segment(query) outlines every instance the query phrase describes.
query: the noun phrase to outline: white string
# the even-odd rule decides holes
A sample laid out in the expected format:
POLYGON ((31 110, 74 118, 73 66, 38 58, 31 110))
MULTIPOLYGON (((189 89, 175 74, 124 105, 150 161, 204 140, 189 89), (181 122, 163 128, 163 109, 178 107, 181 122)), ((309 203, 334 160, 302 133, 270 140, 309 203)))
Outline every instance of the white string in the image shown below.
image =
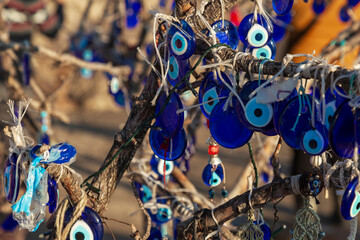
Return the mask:
POLYGON ((222 238, 220 232, 221 234, 220 230, 220 226, 216 218, 215 217, 214 213, 214 209, 215 208, 211 209, 211 215, 217 227, 217 230, 212 232, 205 237, 205 240, 206 240, 214 236, 219 233, 219 239, 221 240, 222 238))
POLYGON ((201 103, 185 107, 176 111, 177 114, 179 114, 183 112, 197 107, 203 105, 207 104, 214 101, 224 99, 228 97, 224 96, 222 97, 220 97, 209 100, 201 103))
POLYGON ((145 62, 149 65, 150 65, 153 70, 157 75, 160 79, 161 77, 161 76, 157 69, 155 67, 144 54, 140 48, 141 47, 137 47, 137 50, 139 53, 143 58, 145 62))

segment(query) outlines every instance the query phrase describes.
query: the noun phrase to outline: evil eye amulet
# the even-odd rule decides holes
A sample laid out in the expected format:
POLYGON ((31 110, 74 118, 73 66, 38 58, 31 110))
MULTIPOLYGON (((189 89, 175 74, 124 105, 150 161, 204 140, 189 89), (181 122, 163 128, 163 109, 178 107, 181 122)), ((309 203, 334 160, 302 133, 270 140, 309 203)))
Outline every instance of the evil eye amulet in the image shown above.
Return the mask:
POLYGON ((355 177, 349 184, 346 189, 342 198, 341 207, 341 214, 345 220, 350 220, 356 217, 360 210, 360 194, 356 189, 358 185, 359 181, 359 177, 355 177))
MULTIPOLYGON (((295 149, 301 149, 301 142, 303 134, 312 129, 311 122, 312 97, 313 96, 307 95, 302 95, 292 99, 292 100, 287 103, 280 116, 279 121, 280 136, 282 137, 286 144, 295 149), (302 104, 298 103, 301 102, 302 104)), ((317 109, 319 108, 319 104, 317 100, 315 100, 315 114, 317 117, 317 109)), ((318 119, 315 119, 315 126, 313 127, 322 126, 318 119)))
POLYGON ((171 26, 167 34, 167 44, 172 55, 179 59, 186 59, 190 58, 193 54, 195 50, 196 44, 196 39, 195 34, 189 25, 185 20, 180 20, 180 24, 176 23, 173 23, 177 26, 171 26))
POLYGON ((152 168, 152 170, 158 174, 159 175, 170 175, 174 168, 174 162, 172 161, 165 161, 162 159, 161 159, 155 155, 154 154, 151 160, 150 159, 150 164, 152 168))
POLYGON ((236 112, 241 108, 239 101, 235 98, 232 99, 232 106, 231 108, 230 103, 225 112, 223 108, 227 100, 227 99, 221 100, 215 107, 211 113, 209 121, 209 126, 210 132, 215 141, 220 145, 224 147, 232 149, 241 147, 249 141, 252 136, 253 132, 244 126, 241 122, 236 112))
POLYGON ((150 189, 150 188, 145 185, 140 184, 135 182, 135 186, 138 192, 140 199, 142 202, 143 203, 149 202, 152 198, 152 193, 150 189))
POLYGON ((352 108, 348 105, 349 101, 345 100, 339 107, 336 111, 334 115, 333 120, 330 126, 329 133, 329 139, 330 145, 332 149, 339 157, 344 158, 352 158, 354 149, 355 140, 355 136, 354 129, 355 129, 354 122, 354 116, 352 108))
POLYGON ((281 101, 275 102, 274 105, 273 121, 275 129, 278 134, 280 134, 279 120, 282 112, 284 108, 290 100, 297 96, 297 92, 296 89, 294 89, 289 96, 281 101))
POLYGON ((157 156, 162 159, 167 160, 175 160, 180 157, 181 157, 185 150, 187 145, 187 140, 185 130, 183 129, 176 135, 172 138, 170 139, 163 137, 164 136, 160 133, 161 132, 154 129, 151 129, 149 135, 149 143, 152 149, 157 156))
POLYGON ((221 21, 223 20, 219 20, 212 24, 211 28, 215 31, 216 35, 216 36, 220 43, 226 44, 230 46, 231 48, 235 50, 238 46, 239 38, 236 27, 229 21, 227 20, 221 21))
POLYGON ((238 32, 240 40, 246 45, 250 45, 253 47, 260 47, 266 44, 268 41, 272 36, 272 32, 270 27, 266 22, 265 18, 260 15, 257 16, 257 22, 255 22, 253 13, 247 15, 241 22, 238 29, 238 32))
MULTIPOLYGON (((199 94, 199 98, 200 108, 204 115, 208 118, 209 118, 212 111, 215 106, 220 100, 216 98, 227 96, 229 95, 230 91, 224 83, 223 83, 217 73, 215 77, 212 71, 205 76, 205 78, 200 87, 199 94)), ((225 80, 227 84, 231 86, 231 83, 229 77, 223 72, 221 72, 221 77, 225 80)))
POLYGON ((75 157, 77 152, 76 151, 75 147, 67 143, 61 143, 54 145, 50 148, 49 153, 49 159, 53 160, 50 162, 59 164, 66 163, 72 161, 75 157))
MULTIPOLYGON (((325 93, 325 105, 326 103, 325 110, 325 125, 327 130, 329 130, 330 126, 332 123, 334 116, 335 113, 337 109, 341 104, 341 103, 345 101, 346 99, 338 94, 335 90, 332 93, 330 88, 328 88, 325 93)), ((346 94, 345 92, 341 87, 337 86, 338 91, 339 91, 344 94, 346 94)))
POLYGON ((176 110, 182 109, 183 107, 180 97, 177 93, 172 93, 171 95, 167 96, 165 92, 162 92, 158 97, 156 104, 156 126, 160 127, 161 129, 160 133, 166 138, 172 138, 180 132, 183 127, 184 119, 184 113, 182 112, 178 114, 176 110), (169 99, 168 103, 167 101, 168 97, 169 99))
POLYGON ((250 47, 250 51, 252 55, 253 56, 259 59, 274 59, 276 54, 276 48, 275 41, 272 39, 271 38, 267 44, 263 46, 258 48, 250 47))
POLYGON ((292 17, 291 13, 288 13, 284 15, 278 15, 274 18, 273 25, 273 38, 275 42, 282 40, 286 33, 287 29, 287 25, 291 23, 292 17))
POLYGON ((315 129, 311 129, 303 133, 303 135, 301 141, 301 149, 310 155, 319 155, 324 152, 327 148, 328 147, 328 143, 327 138, 324 127, 320 124, 318 124, 319 128, 315 129))
POLYGON ((20 162, 20 158, 18 158, 18 154, 11 152, 8 157, 7 157, 3 174, 3 180, 5 196, 8 202, 11 203, 15 203, 18 197, 18 195, 20 187, 20 180, 21 166, 20 162))
POLYGON ((224 177, 223 169, 221 165, 214 165, 208 164, 204 169, 202 175, 203 182, 208 186, 215 187, 219 185, 222 181, 224 177), (214 167, 215 169, 215 170, 213 169, 214 167))
POLYGON ((326 5, 326 1, 324 0, 314 0, 312 8, 313 8, 313 10, 316 14, 320 14, 324 12, 326 5))
POLYGON ((273 9, 277 14, 282 15, 289 13, 293 5, 294 0, 272 0, 273 9))
POLYGON ((166 206, 167 207, 162 207, 158 208, 156 214, 150 214, 152 221, 153 221, 158 224, 162 224, 167 222, 171 220, 172 218, 172 211, 170 207, 166 206))
MULTIPOLYGON (((67 240, 102 240, 104 231, 101 219, 99 215, 95 211, 88 207, 85 207, 84 211, 83 211, 81 216, 73 225, 70 230, 67 240)), ((73 213, 76 207, 73 207, 66 211, 65 216, 65 224, 69 223, 73 213)))
POLYGON ((259 131, 266 135, 272 136, 277 134, 276 133, 273 122, 273 115, 274 111, 273 108, 273 104, 261 104, 256 102, 256 95, 250 99, 249 95, 260 85, 266 81, 262 80, 260 82, 258 81, 247 82, 241 90, 239 95, 242 100, 245 106, 244 110, 241 106, 237 112, 240 119, 243 124, 248 128, 253 131, 259 131))
MULTIPOLYGON (((169 70, 167 75, 167 79, 171 85, 175 87, 180 82, 182 81, 185 75, 189 72, 190 68, 189 60, 181 60, 176 58, 175 56, 171 55, 169 61, 169 70)), ((177 89, 181 89, 185 87, 186 86, 185 82, 184 82, 177 86, 177 89)), ((189 81, 189 76, 187 78, 189 81)))
POLYGON ((49 200, 47 204, 46 204, 49 208, 49 212, 50 214, 54 213, 57 207, 57 205, 59 198, 59 193, 57 183, 49 174, 48 177, 48 192, 49 200))

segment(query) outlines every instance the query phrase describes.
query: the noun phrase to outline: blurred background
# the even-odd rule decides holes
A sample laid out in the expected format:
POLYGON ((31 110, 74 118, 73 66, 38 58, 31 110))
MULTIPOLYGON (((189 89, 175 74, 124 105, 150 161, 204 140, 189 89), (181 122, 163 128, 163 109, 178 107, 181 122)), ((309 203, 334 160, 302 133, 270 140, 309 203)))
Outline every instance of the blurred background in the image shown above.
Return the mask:
MULTIPOLYGON (((99 168, 112 145, 114 134, 122 128, 130 111, 130 96, 139 94, 150 68, 136 49, 139 45, 144 56, 152 62, 154 58, 152 37, 153 13, 160 12, 171 14, 174 5, 173 1, 162 0, 158 1, 113 0, 53 1, 35 0, 31 1, 1 1, 1 41, 26 42, 35 46, 42 46, 59 53, 68 53, 88 61, 105 63, 110 62, 115 66, 127 66, 131 73, 116 76, 97 71, 93 71, 57 61, 41 54, 31 54, 30 59, 22 53, 1 53, 0 92, 0 120, 10 120, 6 103, 8 99, 20 100, 22 96, 32 97, 37 104, 28 110, 29 119, 25 119, 24 125, 27 135, 35 139, 43 138, 39 132, 44 120, 40 112, 46 111, 50 117, 46 120, 48 127, 46 133, 52 143, 68 142, 77 148, 77 160, 71 166, 85 178, 99 168), (32 17, 37 8, 47 12, 44 22, 34 18, 24 22, 14 22, 14 13, 11 9, 32 17), (24 78, 24 64, 30 64, 31 74, 24 78), (120 85, 116 93, 111 92, 111 87, 116 83, 120 85), (7 71, 12 69, 10 81, 7 71), (31 83, 25 82, 28 77, 31 83)), ((351 20, 360 16, 360 8, 356 6, 348 10, 349 21, 341 14, 342 8, 347 6, 347 0, 311 0, 307 3, 301 0, 296 0, 293 7, 290 24, 277 23, 285 32, 276 44, 277 52, 275 59, 281 61, 285 53, 320 53, 339 33, 350 25, 351 20)), ((145 225, 143 214, 139 208, 127 178, 123 178, 112 197, 109 207, 104 216, 134 224, 143 234, 145 225)), ((326 235, 324 239, 345 239, 349 231, 349 223, 340 217, 339 204, 341 198, 331 193, 327 200, 321 192, 319 199, 321 204, 315 205, 326 235)), ((207 152, 208 145, 206 141, 210 134, 203 116, 200 126, 196 130, 196 152, 190 160, 190 168, 187 175, 202 195, 208 196, 208 188, 201 179, 201 171, 207 163, 209 156, 207 152)), ((249 163, 249 151, 245 146, 239 149, 231 150, 220 147, 220 155, 226 170, 226 186, 229 191, 238 184, 238 180, 249 163)), ((298 207, 295 196, 288 196, 276 205, 278 220, 275 229, 285 224, 288 228, 280 232, 274 239, 290 239, 289 229, 293 227, 293 219, 298 207)), ((306 156, 283 145, 280 154, 281 171, 286 176, 297 174, 310 169, 306 156)), ((107 220, 104 239, 123 239, 130 239, 130 227, 115 221, 107 220)), ((243 0, 227 14, 226 18, 238 26, 242 18, 253 11, 253 2, 243 0)), ((0 239, 38 239, 40 234, 48 231, 43 223, 35 233, 29 233, 25 230, 17 230, 10 232, 0 229, 0 239)), ((331 60, 331 62, 351 69, 359 54, 359 47, 355 47, 351 50, 331 60)), ((3 193, 3 184, 0 184, 0 223, 9 216, 11 205, 6 202, 3 193)), ((0 160, 2 167, 8 154, 8 139, 4 134, 0 134, 0 160)), ((264 219, 272 226, 275 208, 270 204, 264 208, 264 219)), ((142 153, 149 161, 152 155, 146 136, 142 153)), ((266 141, 263 135, 251 139, 255 152, 259 151, 259 141, 266 141)), ((182 99, 186 105, 192 105, 194 99, 185 94, 182 99)), ((233 220, 235 225, 246 222, 246 215, 233 220)), ((271 1, 264 0, 264 4, 271 13, 271 1)), ((60 200, 67 195, 60 187, 60 200)), ((6 126, 5 122, 0 122, 1 130, 6 126)), ((218 197, 215 203, 221 203, 222 199, 218 197)), ((263 179, 260 184, 266 183, 263 179)))

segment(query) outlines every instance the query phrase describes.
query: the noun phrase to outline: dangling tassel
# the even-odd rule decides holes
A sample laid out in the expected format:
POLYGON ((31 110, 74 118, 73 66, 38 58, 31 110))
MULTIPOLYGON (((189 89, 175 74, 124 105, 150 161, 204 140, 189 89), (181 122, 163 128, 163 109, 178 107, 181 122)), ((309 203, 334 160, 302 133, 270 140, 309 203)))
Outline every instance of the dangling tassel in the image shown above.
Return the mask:
POLYGON ((291 232, 292 236, 292 240, 302 240, 306 239, 311 240, 315 240, 322 239, 320 238, 326 235, 324 234, 326 233, 322 232, 322 229, 319 216, 317 214, 312 207, 310 203, 310 198, 306 196, 304 207, 297 212, 295 217, 295 221, 294 228, 291 232))
POLYGON ((256 225, 254 221, 255 221, 254 216, 253 209, 250 209, 249 212, 249 216, 248 218, 249 222, 245 225, 240 228, 237 234, 242 240, 263 240, 264 236, 264 234, 260 227, 260 225, 256 225))

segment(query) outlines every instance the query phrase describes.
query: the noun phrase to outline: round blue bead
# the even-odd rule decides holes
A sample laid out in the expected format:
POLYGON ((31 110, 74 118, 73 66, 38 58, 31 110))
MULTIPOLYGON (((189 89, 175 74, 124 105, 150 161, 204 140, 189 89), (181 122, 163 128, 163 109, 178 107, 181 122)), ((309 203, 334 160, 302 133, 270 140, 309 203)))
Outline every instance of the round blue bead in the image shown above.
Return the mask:
MULTIPOLYGON (((287 103, 282 112, 280 116, 279 122, 280 134, 285 142, 291 147, 295 149, 301 149, 301 142, 303 134, 312 129, 311 122, 312 97, 311 95, 310 95, 302 95, 292 99, 292 100, 287 103), (300 106, 299 101, 303 104, 300 106)), ((318 100, 315 100, 315 116, 317 116, 317 109, 319 109, 319 105, 318 100)), ((315 121, 316 128, 321 127, 321 123, 319 123, 319 119, 316 118, 315 121)))
POLYGON ((196 44, 196 38, 195 34, 188 23, 184 20, 180 20, 180 24, 176 23, 175 23, 178 27, 182 29, 182 31, 180 31, 177 27, 173 26, 171 26, 167 34, 167 45, 169 46, 169 50, 176 58, 181 59, 186 59, 190 58, 193 54, 195 50, 196 44), (185 32, 186 34, 183 33, 185 32))
POLYGON ((187 140, 185 130, 183 129, 176 135, 173 138, 169 139, 165 138, 160 132, 153 129, 151 129, 149 135, 149 142, 152 149, 157 156, 162 159, 170 160, 174 160, 180 157, 184 152, 187 145, 187 140))
POLYGON ((359 177, 355 177, 349 184, 346 189, 343 195, 341 205, 341 213, 344 219, 349 220, 350 220, 356 217, 360 210, 360 194, 356 189, 358 185, 359 181, 359 177))
POLYGON ((216 37, 218 38, 220 43, 227 44, 233 49, 235 50, 238 46, 239 38, 236 27, 229 21, 224 19, 224 23, 221 19, 212 24, 212 28, 215 32, 216 33, 216 37))
POLYGON ((170 174, 171 174, 172 170, 173 172, 174 166, 174 162, 172 161, 165 161, 159 158, 155 155, 154 154, 152 158, 150 161, 150 165, 153 171, 159 175, 163 176, 164 174, 164 163, 165 165, 165 174, 166 176, 170 174))
POLYGON ((280 15, 285 15, 283 14, 289 13, 293 5, 294 0, 272 0, 272 2, 273 8, 276 13, 280 15))
MULTIPOLYGON (((167 75, 167 79, 171 85, 175 87, 179 82, 183 80, 184 76, 190 71, 190 64, 188 59, 184 60, 178 59, 173 55, 170 55, 169 62, 169 70, 167 75)), ((177 89, 181 89, 185 87, 186 85, 185 81, 179 85, 178 87, 177 85, 177 89)), ((188 75, 187 80, 189 80, 190 76, 189 77, 188 75)))
POLYGON ((324 0, 314 0, 313 5, 312 7, 314 12, 319 15, 320 14, 324 12, 326 5, 326 1, 324 0))
POLYGON ((256 95, 250 99, 249 95, 259 86, 266 81, 262 80, 258 81, 247 82, 240 91, 239 95, 245 106, 244 110, 241 106, 237 112, 240 120, 244 126, 253 131, 258 131, 263 133, 263 134, 271 136, 276 135, 276 133, 273 122, 273 104, 260 104, 256 102, 256 95))
POLYGON ((209 121, 209 126, 211 134, 217 143, 224 147, 232 149, 241 147, 249 141, 253 133, 253 132, 244 126, 237 115, 237 113, 241 107, 239 101, 236 99, 234 97, 232 102, 233 106, 228 106, 226 111, 222 110, 227 99, 222 100, 218 103, 216 105, 211 113, 209 121))
POLYGON ((311 129, 303 133, 300 144, 301 145, 301 149, 310 155, 319 155, 325 151, 327 149, 328 145, 327 136, 325 132, 325 128, 320 124, 322 123, 317 122, 316 125, 316 129, 311 129))
MULTIPOLYGON (((205 76, 205 77, 200 87, 199 92, 199 99, 200 107, 201 110, 206 117, 209 118, 212 111, 215 106, 220 100, 209 101, 220 97, 228 96, 230 92, 230 91, 225 84, 224 85, 217 73, 216 75, 216 79, 212 71, 205 76), (205 102, 209 102, 204 104, 201 104, 205 102)), ((221 72, 221 75, 227 84, 231 86, 231 83, 229 77, 223 72, 221 72)))
POLYGON ((170 95, 168 97, 164 91, 158 97, 156 104, 156 121, 155 125, 161 128, 160 133, 166 138, 171 138, 178 134, 182 130, 184 121, 184 113, 182 112, 178 114, 176 110, 182 109, 183 107, 181 100, 178 94, 174 92, 170 95), (167 103, 166 101, 169 97, 169 101, 167 103))
POLYGON ((354 115, 352 109, 349 105, 346 99, 339 107, 336 111, 332 122, 330 126, 329 133, 329 139, 330 145, 333 151, 340 157, 345 158, 349 158, 353 157, 354 146, 355 142, 354 123, 354 115))
POLYGON ((347 6, 343 6, 340 11, 340 17, 341 21, 346 22, 347 22, 351 19, 348 13, 348 11, 349 7, 347 6))
POLYGON ((140 200, 144 203, 145 203, 149 202, 152 198, 152 193, 150 189, 150 188, 145 185, 140 184, 135 182, 135 186, 139 195, 140 200))
MULTIPOLYGON (((254 14, 252 13, 243 18, 238 28, 238 34, 241 41, 245 44, 251 44, 251 39, 248 39, 248 34, 251 28, 255 25, 254 14)), ((256 41, 257 36, 258 37, 263 37, 262 40, 266 40, 265 41, 263 45, 268 41, 268 39, 272 37, 272 32, 270 27, 265 20, 264 16, 258 15, 257 20, 258 18, 257 24, 258 24, 264 28, 265 29, 259 29, 259 31, 254 31, 254 40, 256 41), (267 34, 268 36, 267 40, 265 37, 266 33, 267 34), (263 32, 262 30, 265 30, 266 32, 267 33, 263 32), (258 36, 256 35, 259 34, 258 36)))
POLYGON ((274 59, 276 54, 276 47, 274 39, 271 38, 267 44, 261 47, 257 48, 256 48, 249 46, 250 51, 254 57, 258 58, 259 59, 274 59))
POLYGON ((224 177, 223 169, 221 165, 216 165, 216 169, 217 170, 213 171, 213 165, 209 164, 204 168, 202 175, 203 182, 208 186, 210 186, 214 187, 219 185, 222 181, 224 177))

